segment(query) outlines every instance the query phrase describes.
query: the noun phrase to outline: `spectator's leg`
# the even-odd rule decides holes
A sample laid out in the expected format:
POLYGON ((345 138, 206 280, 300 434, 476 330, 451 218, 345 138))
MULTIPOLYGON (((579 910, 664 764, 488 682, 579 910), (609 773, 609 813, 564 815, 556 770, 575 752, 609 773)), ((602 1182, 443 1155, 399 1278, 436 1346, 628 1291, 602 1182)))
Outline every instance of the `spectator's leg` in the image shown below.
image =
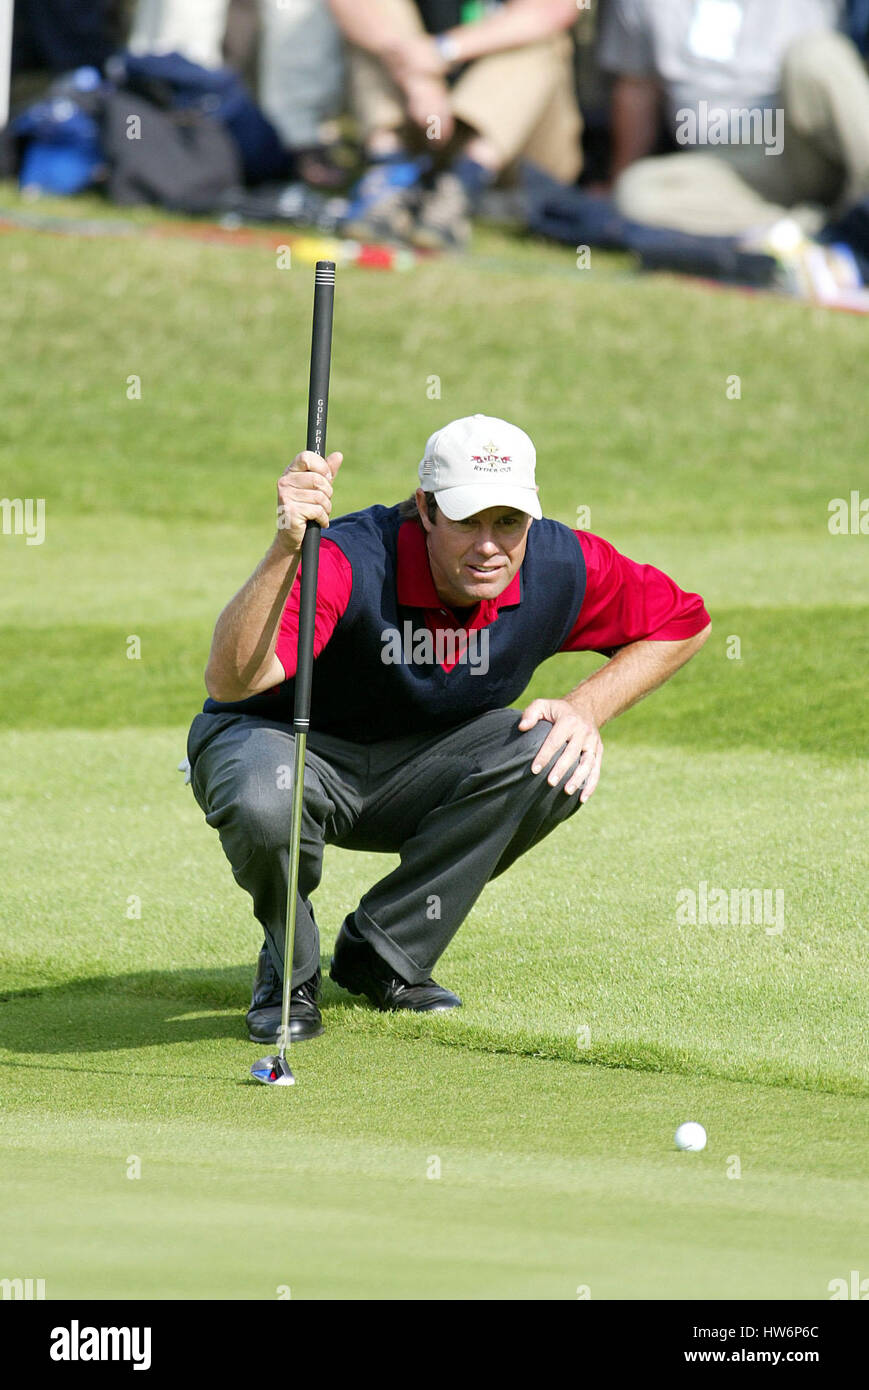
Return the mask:
POLYGON ((477 60, 459 78, 451 93, 453 113, 466 135, 457 154, 424 200, 412 236, 417 245, 450 250, 464 246, 470 237, 471 219, 484 189, 523 154, 563 181, 572 183, 581 168, 581 123, 574 88, 571 43, 564 35, 554 39, 477 60))
POLYGON ((321 143, 321 125, 340 110, 342 85, 342 53, 340 36, 328 6, 320 0, 281 0, 280 6, 273 0, 261 0, 262 33, 260 47, 260 78, 259 95, 261 106, 278 131, 285 145, 291 149, 312 149, 321 143))
POLYGON ((565 184, 573 184, 582 172, 583 164, 582 144, 583 122, 577 98, 573 58, 568 44, 549 103, 520 153, 521 158, 531 162, 565 184))
POLYGON ((770 226, 789 214, 786 207, 770 202, 748 184, 725 159, 706 154, 678 153, 640 160, 628 168, 617 181, 613 194, 619 211, 630 220, 650 226, 666 227, 695 235, 736 236, 770 226))
POLYGON ((832 178, 838 177, 845 203, 850 204, 869 196, 869 76, 853 43, 836 32, 808 34, 791 45, 785 56, 782 81, 782 97, 788 120, 785 153, 790 164, 794 164, 802 185, 820 185, 816 194, 812 186, 800 188, 801 198, 818 197, 828 202, 832 178))
POLYGON ((260 38, 260 0, 229 0, 222 52, 224 64, 234 69, 242 78, 253 92, 257 88, 257 62, 260 38))
POLYGON ((811 235, 817 231, 839 200, 846 207, 869 195, 869 78, 852 43, 836 32, 811 32, 793 43, 784 57, 779 108, 786 114, 779 153, 767 154, 762 144, 721 147, 718 154, 755 194, 770 204, 780 206, 811 235))
MULTIPOLYGON (((404 96, 380 61, 373 55, 353 45, 348 47, 349 89, 351 106, 358 123, 367 153, 370 157, 393 154, 403 148, 407 122, 404 96)), ((417 7, 412 0, 381 0, 380 6, 397 36, 415 36, 425 32, 417 7)))
MULTIPOLYGON (((419 156, 419 148, 426 145, 425 135, 409 121, 406 99, 382 63, 374 56, 355 46, 348 46, 350 104, 357 120, 369 168, 352 192, 345 228, 350 235, 362 239, 409 241, 412 237, 423 177, 428 167, 428 156, 419 156)), ((380 0, 380 6, 395 35, 413 37, 425 32, 414 0, 380 0)))
POLYGON ((572 182, 581 170, 581 121, 574 88, 571 42, 565 35, 477 60, 458 79, 452 93, 453 113, 478 136, 467 148, 468 155, 498 172, 514 162, 519 156, 529 157, 561 181, 572 182))
POLYGON ((138 0, 128 47, 135 53, 159 53, 178 52, 190 60, 209 68, 222 67, 222 50, 229 0, 138 0))

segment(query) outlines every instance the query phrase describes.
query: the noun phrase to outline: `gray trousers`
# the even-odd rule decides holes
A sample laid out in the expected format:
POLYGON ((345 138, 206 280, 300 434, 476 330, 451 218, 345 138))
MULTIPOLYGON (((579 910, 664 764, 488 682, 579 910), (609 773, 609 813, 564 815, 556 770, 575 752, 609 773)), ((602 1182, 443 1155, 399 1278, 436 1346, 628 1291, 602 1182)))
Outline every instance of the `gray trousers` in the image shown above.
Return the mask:
POLYGON ((869 195, 869 77, 854 44, 837 32, 823 31, 808 34, 795 41, 785 53, 779 102, 785 113, 783 149, 779 155, 766 155, 761 145, 733 145, 646 158, 630 166, 616 183, 614 195, 619 210, 629 219, 655 226, 665 226, 700 235, 740 235, 766 228, 791 215, 809 236, 817 233, 832 209, 842 210, 869 195))
MULTIPOLYGON (((320 881, 324 845, 401 854, 400 865, 372 887, 349 915, 350 925, 410 984, 425 980, 487 883, 580 807, 579 794, 548 786, 546 771, 533 775, 530 764, 552 725, 544 721, 528 732, 518 731, 519 712, 501 708, 475 718, 447 733, 408 736, 366 746, 312 731, 307 743, 300 862, 300 882, 292 987, 311 977, 319 967, 320 943, 310 897, 320 881)), ((236 881, 249 893, 276 968, 282 977, 292 790, 293 734, 285 725, 252 716, 199 714, 194 720, 187 740, 194 794, 210 825, 217 829, 236 881)))

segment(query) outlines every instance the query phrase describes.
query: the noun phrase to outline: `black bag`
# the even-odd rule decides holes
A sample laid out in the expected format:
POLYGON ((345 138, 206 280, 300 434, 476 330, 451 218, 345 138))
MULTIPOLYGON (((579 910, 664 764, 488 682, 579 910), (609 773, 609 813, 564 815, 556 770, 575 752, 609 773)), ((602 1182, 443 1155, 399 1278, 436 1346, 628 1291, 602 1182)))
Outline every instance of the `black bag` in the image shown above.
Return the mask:
POLYGON ((192 62, 177 53, 159 54, 133 54, 128 52, 114 56, 106 70, 117 86, 141 96, 159 108, 175 111, 192 110, 208 116, 222 126, 235 140, 241 156, 245 181, 251 184, 286 178, 288 171, 288 157, 274 128, 250 96, 237 74, 229 69, 208 69, 192 62))
POLYGON ((103 144, 110 167, 108 190, 111 200, 122 205, 155 203, 172 210, 196 214, 213 212, 226 190, 239 184, 242 178, 241 161, 237 146, 221 125, 195 110, 164 112, 143 98, 123 91, 107 96, 104 117, 103 144), (129 118, 138 117, 138 125, 129 118))

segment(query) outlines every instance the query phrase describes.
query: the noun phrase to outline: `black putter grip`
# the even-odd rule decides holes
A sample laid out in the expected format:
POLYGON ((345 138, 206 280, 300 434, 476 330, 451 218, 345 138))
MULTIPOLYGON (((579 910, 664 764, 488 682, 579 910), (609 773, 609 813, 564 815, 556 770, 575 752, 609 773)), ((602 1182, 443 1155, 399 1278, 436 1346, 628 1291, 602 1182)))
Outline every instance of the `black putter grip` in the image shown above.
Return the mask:
MULTIPOLYGON (((335 262, 319 260, 316 265, 313 316, 306 448, 325 458, 335 275, 335 262)), ((313 661, 318 566, 321 529, 319 523, 308 521, 301 552, 300 612, 294 706, 294 726, 306 731, 309 725, 313 661)))

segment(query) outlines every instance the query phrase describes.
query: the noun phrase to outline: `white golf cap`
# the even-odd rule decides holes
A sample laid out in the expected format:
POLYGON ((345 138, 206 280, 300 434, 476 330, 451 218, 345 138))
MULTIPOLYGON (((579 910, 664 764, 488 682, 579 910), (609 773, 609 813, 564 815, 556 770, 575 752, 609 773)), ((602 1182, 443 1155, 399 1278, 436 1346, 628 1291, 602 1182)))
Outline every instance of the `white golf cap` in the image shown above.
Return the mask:
POLYGON ((492 506, 510 506, 541 520, 542 512, 535 484, 536 451, 530 437, 516 426, 498 418, 478 414, 452 421, 429 437, 419 468, 420 485, 425 491, 434 493, 438 506, 450 520, 460 520, 492 506))

